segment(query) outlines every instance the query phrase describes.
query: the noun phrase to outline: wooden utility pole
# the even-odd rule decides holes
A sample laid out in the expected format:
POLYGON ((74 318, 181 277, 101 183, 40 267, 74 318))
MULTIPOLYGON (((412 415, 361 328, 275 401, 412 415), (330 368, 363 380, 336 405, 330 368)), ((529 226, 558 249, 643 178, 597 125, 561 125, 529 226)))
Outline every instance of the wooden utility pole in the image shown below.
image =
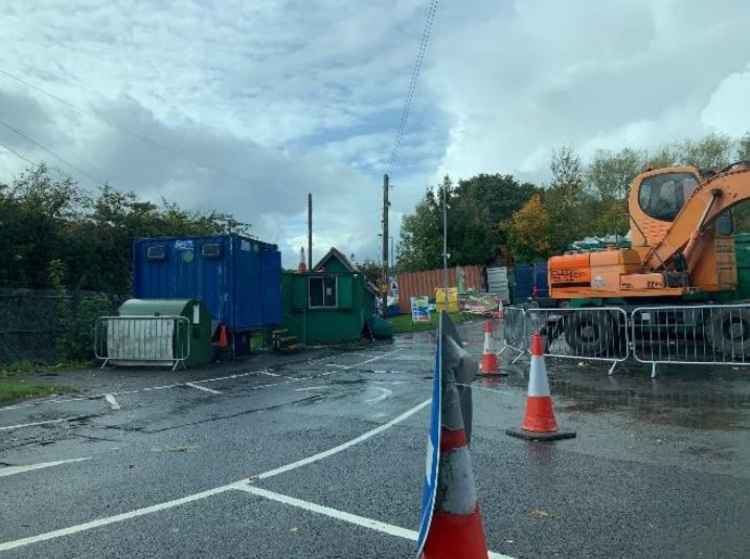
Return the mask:
POLYGON ((312 272, 312 194, 308 192, 308 271, 312 272))
POLYGON ((383 285, 384 289, 383 296, 383 304, 382 308, 384 317, 386 316, 388 303, 387 303, 389 279, 389 224, 388 220, 389 214, 389 178, 388 174, 384 174, 383 187, 383 217, 382 221, 383 225, 382 242, 383 278, 383 285))

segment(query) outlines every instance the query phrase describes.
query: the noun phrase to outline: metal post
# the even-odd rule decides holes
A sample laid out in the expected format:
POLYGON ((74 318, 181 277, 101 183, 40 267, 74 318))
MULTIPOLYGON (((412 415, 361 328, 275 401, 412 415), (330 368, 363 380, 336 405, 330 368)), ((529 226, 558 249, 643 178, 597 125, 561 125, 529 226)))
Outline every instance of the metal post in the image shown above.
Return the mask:
POLYGON ((445 309, 447 312, 448 306, 448 263, 447 240, 447 189, 444 185, 443 190, 443 258, 444 290, 444 297, 445 309))
POLYGON ((308 271, 312 272, 312 194, 308 192, 308 271))
POLYGON ((384 289, 383 296, 383 304, 382 309, 385 318, 387 311, 387 303, 389 279, 388 276, 389 260, 388 262, 389 254, 389 224, 388 220, 389 214, 389 178, 388 174, 384 174, 383 189, 383 234, 382 238, 383 242, 382 249, 383 273, 383 285, 384 289))

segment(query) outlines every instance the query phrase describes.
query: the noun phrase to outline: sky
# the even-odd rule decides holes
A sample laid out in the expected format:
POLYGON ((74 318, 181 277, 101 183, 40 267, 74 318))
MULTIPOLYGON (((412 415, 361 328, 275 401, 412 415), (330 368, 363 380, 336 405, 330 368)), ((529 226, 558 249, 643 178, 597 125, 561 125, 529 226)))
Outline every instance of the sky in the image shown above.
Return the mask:
MULTIPOLYGON (((252 234, 280 246, 286 266, 293 266, 306 239, 306 193, 314 198, 314 260, 334 246, 359 261, 379 256, 382 184, 400 120, 429 2, 420 0, 223 0, 179 1, 3 0, 0 13, 0 182, 11 180, 32 163, 43 161, 92 190, 104 182, 158 202, 163 197, 190 209, 223 211, 252 224, 252 234)), ((600 149, 646 148, 714 132, 740 136, 750 129, 750 2, 722 0, 537 1, 483 0, 455 2, 442 1, 438 10, 403 141, 391 171, 391 235, 398 241, 400 221, 441 177, 467 178, 478 173, 511 173, 524 180, 547 181, 551 153, 566 144, 587 159, 600 149)))

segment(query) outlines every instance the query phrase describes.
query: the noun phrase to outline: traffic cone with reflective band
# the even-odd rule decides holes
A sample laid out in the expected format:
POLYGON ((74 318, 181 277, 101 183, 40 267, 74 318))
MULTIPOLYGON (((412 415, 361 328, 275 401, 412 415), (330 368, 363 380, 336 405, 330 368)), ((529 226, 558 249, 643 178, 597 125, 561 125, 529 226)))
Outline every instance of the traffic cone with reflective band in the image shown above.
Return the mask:
POLYGON ((441 419, 440 444, 440 459, 436 502, 429 530, 422 555, 423 559, 488 559, 488 554, 485 536, 478 504, 472 466, 460 397, 451 372, 443 396, 443 411, 441 419))
POLYGON ((484 345, 483 352, 480 363, 480 372, 484 375, 495 375, 499 374, 498 359, 496 354, 494 353, 492 345, 492 335, 493 329, 491 320, 486 320, 484 328, 484 345))
POLYGON ((533 333, 531 343, 531 358, 528 393, 524 418, 520 429, 509 429, 505 431, 508 435, 529 440, 554 440, 572 438, 577 434, 573 431, 565 432, 559 431, 554 414, 548 379, 544 359, 544 345, 543 338, 537 333, 533 333))
POLYGON ((227 328, 225 324, 221 324, 219 327, 218 338, 216 345, 220 348, 227 348, 229 345, 228 341, 227 328))

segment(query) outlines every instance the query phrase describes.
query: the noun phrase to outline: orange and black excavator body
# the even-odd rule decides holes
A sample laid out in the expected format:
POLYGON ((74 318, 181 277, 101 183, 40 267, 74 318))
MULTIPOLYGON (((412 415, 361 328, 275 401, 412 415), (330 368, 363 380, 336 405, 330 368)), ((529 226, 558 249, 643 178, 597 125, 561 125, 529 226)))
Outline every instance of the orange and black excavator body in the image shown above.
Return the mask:
POLYGON ((636 177, 631 185, 628 198, 631 248, 614 248, 592 252, 567 254, 550 258, 548 264, 548 276, 551 298, 560 300, 594 299, 636 299, 665 298, 675 300, 690 294, 732 291, 737 285, 737 271, 730 208, 750 198, 750 162, 742 161, 714 173, 704 173, 694 166, 677 166, 645 171, 636 177))

